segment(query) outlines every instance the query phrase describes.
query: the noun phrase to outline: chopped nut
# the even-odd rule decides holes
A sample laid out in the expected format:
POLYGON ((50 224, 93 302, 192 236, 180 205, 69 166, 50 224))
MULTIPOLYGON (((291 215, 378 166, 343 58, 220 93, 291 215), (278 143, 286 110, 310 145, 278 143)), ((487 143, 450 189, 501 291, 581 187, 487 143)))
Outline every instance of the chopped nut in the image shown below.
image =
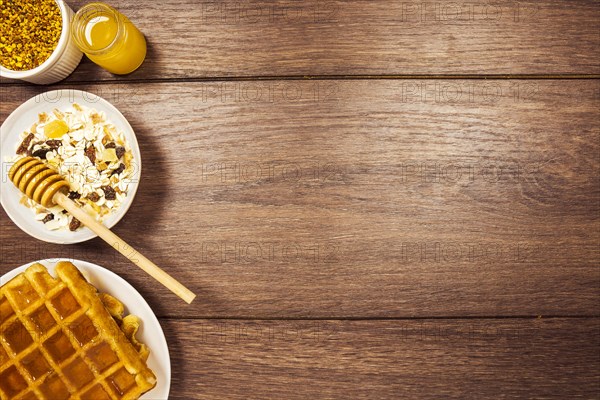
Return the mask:
POLYGON ((26 153, 32 140, 33 140, 34 136, 31 132, 30 134, 29 134, 25 137, 20 145, 17 150, 16 153, 20 155, 26 153))
POLYGON ((69 230, 71 231, 75 231, 81 226, 81 222, 77 219, 74 217, 73 217, 70 222, 69 225, 69 230))
POLYGON ((54 219, 54 214, 50 213, 46 215, 42 221, 44 224, 54 219))
POLYGON ((107 200, 115 200, 116 198, 116 193, 114 189, 110 186, 106 185, 108 186, 102 186, 101 188, 104 192, 106 201, 107 200))
POLYGON ((110 142, 106 144, 105 147, 107 149, 112 148, 116 148, 116 144, 114 142, 110 142))

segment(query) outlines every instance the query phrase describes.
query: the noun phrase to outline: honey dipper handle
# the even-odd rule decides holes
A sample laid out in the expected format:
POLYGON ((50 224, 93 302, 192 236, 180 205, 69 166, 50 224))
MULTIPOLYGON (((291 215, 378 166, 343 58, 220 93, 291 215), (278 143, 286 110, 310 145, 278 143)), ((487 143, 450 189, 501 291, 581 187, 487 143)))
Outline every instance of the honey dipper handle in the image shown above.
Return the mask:
POLYGON ((65 209, 76 218, 119 252, 170 290, 182 299, 189 304, 193 301, 196 295, 182 284, 148 259, 103 225, 77 205, 63 193, 59 191, 54 196, 53 201, 65 209))

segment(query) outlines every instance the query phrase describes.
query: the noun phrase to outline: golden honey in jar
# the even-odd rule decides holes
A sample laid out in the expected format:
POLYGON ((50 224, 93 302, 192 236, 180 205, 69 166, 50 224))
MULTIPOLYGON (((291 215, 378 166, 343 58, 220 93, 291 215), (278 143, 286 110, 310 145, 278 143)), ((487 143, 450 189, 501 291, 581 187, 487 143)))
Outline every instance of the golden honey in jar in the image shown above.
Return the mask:
POLYGON ((110 6, 103 3, 89 3, 76 13, 72 23, 74 40, 81 51, 85 53, 90 60, 113 74, 127 74, 136 70, 144 61, 146 54, 146 41, 144 36, 128 18, 110 6))

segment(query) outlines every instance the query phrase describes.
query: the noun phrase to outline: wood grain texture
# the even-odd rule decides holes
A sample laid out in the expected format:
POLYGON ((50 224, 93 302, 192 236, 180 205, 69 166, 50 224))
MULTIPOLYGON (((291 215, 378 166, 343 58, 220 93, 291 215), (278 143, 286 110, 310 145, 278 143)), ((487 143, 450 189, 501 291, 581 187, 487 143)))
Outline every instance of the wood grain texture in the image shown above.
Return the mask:
MULTIPOLYGON (((86 59, 68 81, 79 81, 215 77, 332 75, 511 74, 600 74, 597 52, 600 44, 600 3, 594 0, 494 2, 478 0, 468 2, 363 0, 357 1, 260 1, 136 0, 113 0, 112 4, 128 16, 146 35, 149 45, 148 58, 140 70, 126 77, 116 77, 97 67, 86 59)), ((68 0, 75 11, 88 1, 68 0)))
MULTIPOLYGON (((120 274, 143 294, 161 321, 171 351, 172 383, 171 399, 440 399, 495 399, 500 398, 597 399, 600 395, 600 80, 483 80, 492 77, 598 77, 600 3, 592 0, 503 2, 280 1, 110 0, 144 32, 149 43, 147 60, 137 72, 123 77, 108 74, 86 59, 65 82, 51 88, 77 88, 100 95, 118 107, 131 123, 139 139, 145 169, 135 202, 114 231, 200 295, 188 307, 98 239, 66 247, 36 241, 21 231, 0 210, 0 274, 37 259, 66 257, 98 263, 120 274), (348 79, 359 77, 428 77, 436 79, 348 79), (467 75, 475 80, 446 80, 438 78, 467 75), (341 79, 310 80, 297 78, 328 76, 341 79)), ((0 123, 22 102, 49 89, 1 79, 0 123)), ((66 0, 75 11, 88 1, 66 0)), ((38 98, 52 108, 52 97, 38 98)))
MULTIPOLYGON (((145 167, 135 203, 114 231, 200 295, 189 308, 96 240, 79 246, 62 247, 32 241, 1 213, 2 270, 39 258, 66 255, 109 266, 141 290, 159 315, 189 317, 301 318, 526 315, 598 315, 600 240, 599 81, 365 81, 290 81, 77 86, 112 101, 130 121, 138 135, 145 167)), ((22 102, 45 88, 6 86, 2 88, 2 119, 22 102)))
POLYGON ((597 319, 587 320, 572 319, 518 320, 359 321, 265 321, 161 320, 168 336, 178 339, 170 342, 171 357, 182 362, 174 364, 171 399, 263 399, 267 398, 294 399, 318 398, 323 399, 437 399, 441 398, 466 399, 529 398, 560 399, 594 399, 600 392, 600 365, 597 345, 600 338, 600 325, 597 319))

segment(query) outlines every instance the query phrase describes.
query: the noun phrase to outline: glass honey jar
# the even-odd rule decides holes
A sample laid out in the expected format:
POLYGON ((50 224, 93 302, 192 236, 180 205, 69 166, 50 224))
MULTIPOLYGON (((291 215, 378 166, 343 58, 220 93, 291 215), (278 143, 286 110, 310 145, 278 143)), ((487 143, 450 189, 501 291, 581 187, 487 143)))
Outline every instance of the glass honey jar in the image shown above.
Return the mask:
POLYGON ((147 49, 145 37, 127 17, 109 5, 97 2, 85 5, 75 15, 72 22, 72 34, 75 42, 81 51, 93 62, 112 73, 117 74, 127 74, 136 70, 144 61, 147 49))

